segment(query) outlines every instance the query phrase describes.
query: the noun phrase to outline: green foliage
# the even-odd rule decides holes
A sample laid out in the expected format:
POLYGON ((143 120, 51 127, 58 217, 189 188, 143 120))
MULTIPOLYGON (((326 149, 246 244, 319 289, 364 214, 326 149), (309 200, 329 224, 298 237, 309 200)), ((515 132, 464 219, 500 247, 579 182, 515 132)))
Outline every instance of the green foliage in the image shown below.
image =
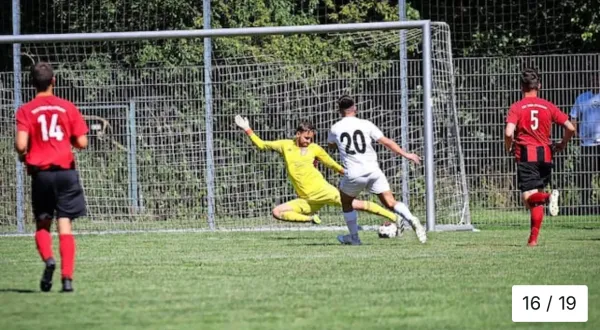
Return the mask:
POLYGON ((600 6, 600 1, 596 0, 577 4, 573 4, 574 6, 576 15, 572 16, 571 22, 582 30, 581 39, 587 44, 591 45, 591 46, 600 44, 600 14, 598 10, 600 6))
MULTIPOLYGON (((328 8, 332 9, 328 16, 333 22, 340 23, 370 22, 381 21, 398 21, 399 17, 397 1, 362 0, 364 1, 351 1, 345 4, 337 6, 331 4, 328 8)), ((407 8, 407 12, 406 16, 408 20, 414 20, 419 19, 419 14, 417 10, 412 7, 409 2, 407 8)))
MULTIPOLYGON (((213 8, 213 27, 242 27, 275 26, 380 21, 396 21, 398 17, 398 10, 396 5, 386 1, 352 1, 348 3, 339 5, 331 1, 310 1, 306 5, 302 1, 296 2, 285 0, 260 0, 258 1, 218 2, 213 8), (328 14, 319 16, 315 15, 315 11, 320 8, 326 10, 328 14), (326 23, 324 17, 329 18, 326 23)), ((217 59, 251 56, 264 61, 277 61, 289 63, 318 63, 354 60, 359 61, 369 58, 380 58, 381 48, 377 47, 360 47, 361 52, 356 52, 356 45, 350 44, 348 38, 318 34, 287 36, 278 35, 259 37, 221 38, 215 40, 215 51, 217 59)), ((409 14, 409 19, 418 19, 418 13, 410 7, 409 14)))
POLYGON ((201 14, 201 1, 199 8, 198 1, 182 0, 132 0, 128 1, 116 0, 54 0, 52 6, 54 17, 48 18, 68 32, 103 32, 136 31, 148 31, 162 29, 187 29, 194 22, 194 18, 201 14))
POLYGON ((536 2, 512 0, 503 1, 485 0, 466 1, 463 14, 474 19, 474 23, 470 24, 472 39, 459 41, 463 51, 457 55, 470 56, 508 56, 547 53, 559 50, 566 52, 584 52, 597 50, 600 43, 600 16, 597 9, 600 5, 600 1, 596 0, 574 1, 576 0, 553 1, 551 6, 543 2, 536 2))
MULTIPOLYGON (((520 1, 469 0, 458 6, 442 13, 437 7, 442 6, 442 2, 413 0, 408 4, 407 15, 409 19, 430 19, 450 22, 450 30, 459 34, 453 42, 456 55, 475 56, 485 56, 537 54, 560 51, 577 53, 598 51, 600 43, 599 0, 572 0, 544 2, 520 1), (422 9, 425 15, 421 15, 415 8, 422 9), (437 13, 430 17, 426 13, 437 13)), ((22 0, 21 33, 63 33, 76 32, 147 31, 202 28, 202 1, 188 0, 65 0, 44 1, 30 6, 22 0)), ((398 19, 397 1, 365 0, 239 0, 235 1, 212 1, 213 28, 343 23, 378 21, 394 21, 398 19)), ((202 63, 202 40, 185 42, 169 40, 137 43, 134 50, 120 49, 109 52, 111 58, 129 66, 140 66, 160 62, 165 65, 193 65, 202 63)), ((241 50, 247 46, 265 47, 259 53, 274 55, 268 51, 276 50, 293 58, 293 47, 286 44, 282 50, 277 42, 268 40, 256 45, 254 38, 241 38, 235 42, 222 40, 219 51, 222 55, 242 54, 241 50)), ((11 67, 9 46, 0 54, 0 68, 7 69, 11 67)), ((322 50, 319 46, 308 48, 315 56, 299 53, 301 59, 321 56, 322 50)), ((10 22, 11 8, 7 5, 5 10, 0 10, 0 21, 10 22)), ((1 34, 11 34, 10 24, 0 24, 1 34)), ((298 45, 305 45, 306 40, 301 40, 298 45)), ((292 38, 289 43, 297 43, 292 38)))

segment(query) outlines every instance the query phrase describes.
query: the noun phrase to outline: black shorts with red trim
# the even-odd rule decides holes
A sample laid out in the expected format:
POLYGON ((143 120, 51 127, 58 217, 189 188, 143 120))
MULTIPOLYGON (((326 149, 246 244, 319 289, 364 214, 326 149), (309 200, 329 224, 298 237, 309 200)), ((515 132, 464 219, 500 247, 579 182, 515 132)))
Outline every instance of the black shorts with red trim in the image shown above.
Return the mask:
POLYGON ((541 162, 517 162, 517 181, 519 190, 522 192, 538 189, 543 189, 551 183, 551 176, 554 165, 553 163, 541 162))
POLYGON ((31 193, 33 213, 36 221, 47 219, 60 218, 68 218, 72 220, 87 215, 87 208, 84 193, 80 180, 78 172, 72 168, 68 170, 57 168, 51 168, 51 169, 39 171, 32 171, 31 176, 31 185, 32 189, 31 193))

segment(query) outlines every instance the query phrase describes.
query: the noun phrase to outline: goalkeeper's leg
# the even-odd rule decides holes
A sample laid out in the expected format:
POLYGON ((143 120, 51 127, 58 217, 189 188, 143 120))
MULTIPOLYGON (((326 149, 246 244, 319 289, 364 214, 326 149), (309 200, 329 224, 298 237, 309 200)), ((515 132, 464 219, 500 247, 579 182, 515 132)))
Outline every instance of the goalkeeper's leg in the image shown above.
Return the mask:
MULTIPOLYGON (((397 220, 397 215, 381 206, 375 203, 356 199, 352 199, 352 210, 362 211, 383 217, 388 219, 393 222, 397 220)), ((326 188, 328 200, 324 203, 331 205, 343 208, 340 191, 335 188, 331 187, 327 190, 326 188)))
POLYGON ((353 209, 366 212, 386 218, 393 222, 397 221, 397 215, 394 213, 373 202, 358 200, 354 199, 352 203, 353 209))
POLYGON ((296 199, 277 206, 272 210, 273 217, 277 219, 282 221, 297 222, 312 222, 318 224, 321 222, 319 217, 314 213, 319 210, 313 210, 313 206, 307 201, 303 199, 296 199))

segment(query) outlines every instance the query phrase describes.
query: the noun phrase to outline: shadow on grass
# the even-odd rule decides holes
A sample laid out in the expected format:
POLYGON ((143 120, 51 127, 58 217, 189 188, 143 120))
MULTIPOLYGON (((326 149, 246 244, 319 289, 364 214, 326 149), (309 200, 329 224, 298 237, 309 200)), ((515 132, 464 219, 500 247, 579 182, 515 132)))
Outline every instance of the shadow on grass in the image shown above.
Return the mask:
POLYGON ((600 241, 600 237, 595 237, 597 238, 569 238, 566 240, 573 241, 600 241))
POLYGON ((297 243, 285 244, 288 246, 305 246, 303 247, 310 246, 344 246, 337 242, 312 242, 310 243, 297 243))
POLYGON ((523 244, 512 244, 492 243, 487 243, 483 244, 473 243, 456 243, 458 244, 453 244, 457 247, 479 247, 484 246, 484 245, 488 247, 492 246, 501 247, 523 247, 527 245, 523 244))
POLYGON ((278 237, 270 237, 269 240, 284 241, 289 241, 290 243, 285 245, 292 246, 339 246, 341 245, 334 237, 332 241, 315 242, 316 239, 313 237, 282 237, 276 236, 278 237), (302 241, 312 241, 310 242, 302 243, 302 241), (291 243, 295 241, 295 243, 291 243))
POLYGON ((272 237, 269 237, 269 239, 274 240, 314 240, 314 237, 299 237, 293 236, 295 237, 289 237, 276 236, 272 237))
POLYGON ((0 293, 6 292, 15 293, 37 293, 38 291, 31 290, 27 289, 6 288, 2 288, 1 290, 0 288, 0 293))

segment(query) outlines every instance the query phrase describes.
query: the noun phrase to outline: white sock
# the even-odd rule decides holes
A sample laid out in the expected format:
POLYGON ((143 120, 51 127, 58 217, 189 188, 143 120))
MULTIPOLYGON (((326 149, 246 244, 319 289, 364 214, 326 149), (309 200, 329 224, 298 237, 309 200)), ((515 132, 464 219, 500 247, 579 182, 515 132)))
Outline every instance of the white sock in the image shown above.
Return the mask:
POLYGON ((358 235, 357 212, 354 210, 350 212, 344 212, 344 218, 346 222, 348 228, 351 235, 358 235))
POLYGON ((394 206, 394 211, 405 219, 410 221, 413 217, 413 215, 405 204, 401 202, 397 202, 394 206))

